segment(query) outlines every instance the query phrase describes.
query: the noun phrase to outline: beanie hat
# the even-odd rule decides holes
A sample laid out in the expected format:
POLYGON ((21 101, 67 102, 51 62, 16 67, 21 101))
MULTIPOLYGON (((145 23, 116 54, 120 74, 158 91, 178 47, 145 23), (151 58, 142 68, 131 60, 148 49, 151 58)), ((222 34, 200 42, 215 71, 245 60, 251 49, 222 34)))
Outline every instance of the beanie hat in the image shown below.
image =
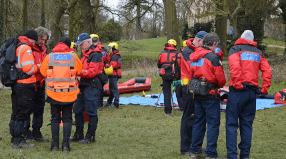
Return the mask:
POLYGON ((246 30, 242 33, 241 38, 242 38, 252 41, 254 40, 254 36, 252 31, 250 30, 246 30))
POLYGON ((195 37, 202 39, 203 39, 206 34, 209 34, 207 32, 203 31, 199 31, 196 35, 195 37))
POLYGON ((67 37, 62 37, 59 42, 63 42, 64 43, 69 47, 71 46, 71 40, 67 37))
POLYGON ((25 36, 30 39, 32 39, 38 41, 38 36, 37 31, 36 31, 32 29, 28 30, 27 30, 24 35, 25 36))

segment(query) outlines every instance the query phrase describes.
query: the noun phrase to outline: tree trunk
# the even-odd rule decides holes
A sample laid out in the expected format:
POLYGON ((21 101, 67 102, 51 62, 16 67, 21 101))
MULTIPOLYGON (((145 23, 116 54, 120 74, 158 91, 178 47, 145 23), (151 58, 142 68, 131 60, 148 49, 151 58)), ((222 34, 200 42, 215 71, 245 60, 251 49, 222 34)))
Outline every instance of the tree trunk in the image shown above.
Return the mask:
POLYGON ((42 8, 41 12, 42 10, 41 17, 41 26, 44 27, 45 27, 45 0, 41 0, 41 10, 42 8))
POLYGON ((179 31, 179 26, 177 21, 177 17, 176 10, 175 1, 171 0, 163 0, 164 4, 165 14, 166 27, 167 33, 167 40, 172 39, 176 40, 177 44, 177 47, 176 47, 179 51, 180 46, 179 31))
POLYGON ((72 42, 74 38, 75 40, 75 30, 74 26, 75 28, 74 24, 75 26, 74 22, 74 18, 75 6, 77 2, 77 0, 73 0, 72 2, 71 0, 71 4, 69 10, 69 37, 71 40, 72 42))
POLYGON ((25 33, 26 30, 27 32, 27 27, 28 21, 27 12, 28 0, 24 0, 23 3, 23 21, 22 25, 23 29, 23 33, 25 33))
POLYGON ((136 22, 136 32, 135 39, 137 40, 141 39, 141 24, 140 20, 141 22, 140 13, 140 2, 138 2, 138 4, 136 6, 137 10, 136 8, 137 13, 136 22))
POLYGON ((94 15, 94 29, 93 33, 96 33, 97 31, 98 26, 97 23, 97 17, 99 5, 100 0, 96 0, 96 2, 94 6, 95 10, 94 15))
POLYGON ((84 26, 83 32, 90 34, 93 33, 94 27, 92 26, 94 26, 93 22, 94 15, 92 11, 92 7, 90 3, 90 0, 79 0, 79 5, 81 8, 81 16, 83 20, 83 26, 84 24, 83 28, 84 26))
MULTIPOLYGON (((215 24, 216 32, 218 35, 220 39, 220 46, 221 46, 223 50, 225 55, 229 54, 227 52, 227 50, 228 52, 226 43, 227 37, 227 16, 225 15, 217 15, 215 19, 215 24)), ((224 4, 224 0, 221 0, 220 3, 217 3, 217 8, 220 10, 225 10, 223 4, 224 4)))
POLYGON ((0 0, 0 11, 1 9, 0 16, 0 46, 2 46, 2 42, 3 43, 5 39, 4 38, 4 0, 0 0))
POLYGON ((57 1, 59 0, 54 0, 54 5, 55 9, 54 20, 52 21, 51 34, 53 35, 51 35, 53 39, 53 41, 51 45, 52 49, 60 39, 63 36, 61 31, 60 28, 59 23, 60 25, 61 18, 65 11, 64 5, 63 7, 61 4, 59 4, 65 2, 63 1, 65 0, 61 0, 61 2, 60 3, 57 1))

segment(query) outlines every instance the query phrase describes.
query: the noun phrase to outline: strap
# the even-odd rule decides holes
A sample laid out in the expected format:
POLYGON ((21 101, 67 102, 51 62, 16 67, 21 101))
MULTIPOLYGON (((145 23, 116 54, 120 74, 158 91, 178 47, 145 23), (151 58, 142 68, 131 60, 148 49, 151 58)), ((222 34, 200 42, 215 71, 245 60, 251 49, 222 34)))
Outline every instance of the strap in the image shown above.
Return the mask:
POLYGON ((47 89, 55 92, 68 92, 72 91, 77 90, 77 86, 71 88, 65 89, 54 89, 48 86, 47 85, 47 89))

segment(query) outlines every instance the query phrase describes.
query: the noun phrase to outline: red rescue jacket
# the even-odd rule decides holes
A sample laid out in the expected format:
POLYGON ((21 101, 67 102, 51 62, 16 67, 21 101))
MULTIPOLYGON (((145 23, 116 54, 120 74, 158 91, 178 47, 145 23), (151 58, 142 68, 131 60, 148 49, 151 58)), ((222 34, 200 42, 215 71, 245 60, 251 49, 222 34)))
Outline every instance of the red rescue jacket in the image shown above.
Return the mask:
POLYGON ((164 46, 164 50, 160 53, 157 65, 159 69, 160 68, 162 68, 160 67, 164 64, 169 65, 171 65, 172 59, 172 57, 177 56, 175 55, 179 53, 177 49, 172 45, 168 43, 167 42, 164 46), (169 59, 167 59, 168 55, 168 52, 170 51, 169 59))
MULTIPOLYGON (((38 45, 34 45, 34 47, 32 49, 33 53, 32 51, 35 60, 35 64, 41 64, 46 56, 47 56, 47 47, 46 49, 45 45, 42 45, 40 48, 38 45)), ((41 82, 40 83, 40 87, 42 87, 44 83, 45 78, 44 77, 40 72, 40 68, 38 68, 38 72, 35 74, 36 80, 37 81, 41 82)))
POLYGON ((190 73, 190 65, 191 61, 190 60, 190 54, 192 54, 197 48, 196 46, 192 44, 192 43, 194 39, 195 38, 191 38, 186 42, 187 46, 184 49, 181 54, 182 54, 181 63, 181 79, 188 78, 190 81, 193 77, 190 75, 189 71, 190 73))
MULTIPOLYGON (((205 76, 206 81, 212 84, 216 85, 216 88, 221 88, 225 85, 226 81, 226 80, 222 64, 221 65, 220 57, 215 54, 207 47, 199 47, 194 53, 190 55, 191 64, 190 65, 190 74, 193 78, 194 76, 201 79, 205 76)), ((209 91, 209 94, 215 94, 215 89, 209 91)), ((219 94, 218 90, 216 94, 219 94)))
POLYGON ((110 65, 113 67, 113 73, 110 75, 107 76, 111 78, 114 77, 121 78, 122 74, 121 69, 122 62, 121 57, 121 55, 118 50, 115 50, 115 51, 111 53, 110 65))
POLYGON ((272 73, 271 68, 268 62, 261 51, 260 50, 256 48, 257 44, 257 42, 247 40, 243 38, 239 38, 235 43, 235 46, 231 47, 228 57, 230 68, 230 70, 231 78, 229 82, 229 86, 232 86, 239 90, 243 89, 243 85, 249 85, 258 88, 258 75, 259 69, 262 73, 261 77, 263 78, 263 82, 260 88, 263 94, 266 94, 269 87, 270 87, 271 83, 272 73))

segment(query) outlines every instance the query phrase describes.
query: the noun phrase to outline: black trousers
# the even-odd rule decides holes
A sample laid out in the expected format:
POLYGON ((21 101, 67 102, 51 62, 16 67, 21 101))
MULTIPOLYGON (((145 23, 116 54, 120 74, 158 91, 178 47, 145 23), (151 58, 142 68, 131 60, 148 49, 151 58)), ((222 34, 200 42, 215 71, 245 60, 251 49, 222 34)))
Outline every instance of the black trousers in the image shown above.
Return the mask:
POLYGON ((32 101, 32 99, 35 93, 35 84, 20 84, 16 83, 16 84, 12 86, 12 92, 11 96, 12 102, 12 109, 11 120, 16 121, 24 121, 28 119, 29 117, 29 111, 31 107, 32 101))
POLYGON ((184 108, 183 109, 183 115, 181 121, 181 129, 180 133, 181 137, 181 147, 180 151, 182 152, 186 152, 190 151, 190 147, 192 143, 192 135, 193 125, 195 121, 195 102, 192 98, 192 95, 183 93, 182 95, 184 108))
POLYGON ((64 122, 62 123, 68 122, 72 123, 72 112, 73 104, 59 105, 61 104, 51 104, 51 122, 54 123, 61 123, 62 120, 64 122), (62 111, 62 116, 61 114, 62 111))

